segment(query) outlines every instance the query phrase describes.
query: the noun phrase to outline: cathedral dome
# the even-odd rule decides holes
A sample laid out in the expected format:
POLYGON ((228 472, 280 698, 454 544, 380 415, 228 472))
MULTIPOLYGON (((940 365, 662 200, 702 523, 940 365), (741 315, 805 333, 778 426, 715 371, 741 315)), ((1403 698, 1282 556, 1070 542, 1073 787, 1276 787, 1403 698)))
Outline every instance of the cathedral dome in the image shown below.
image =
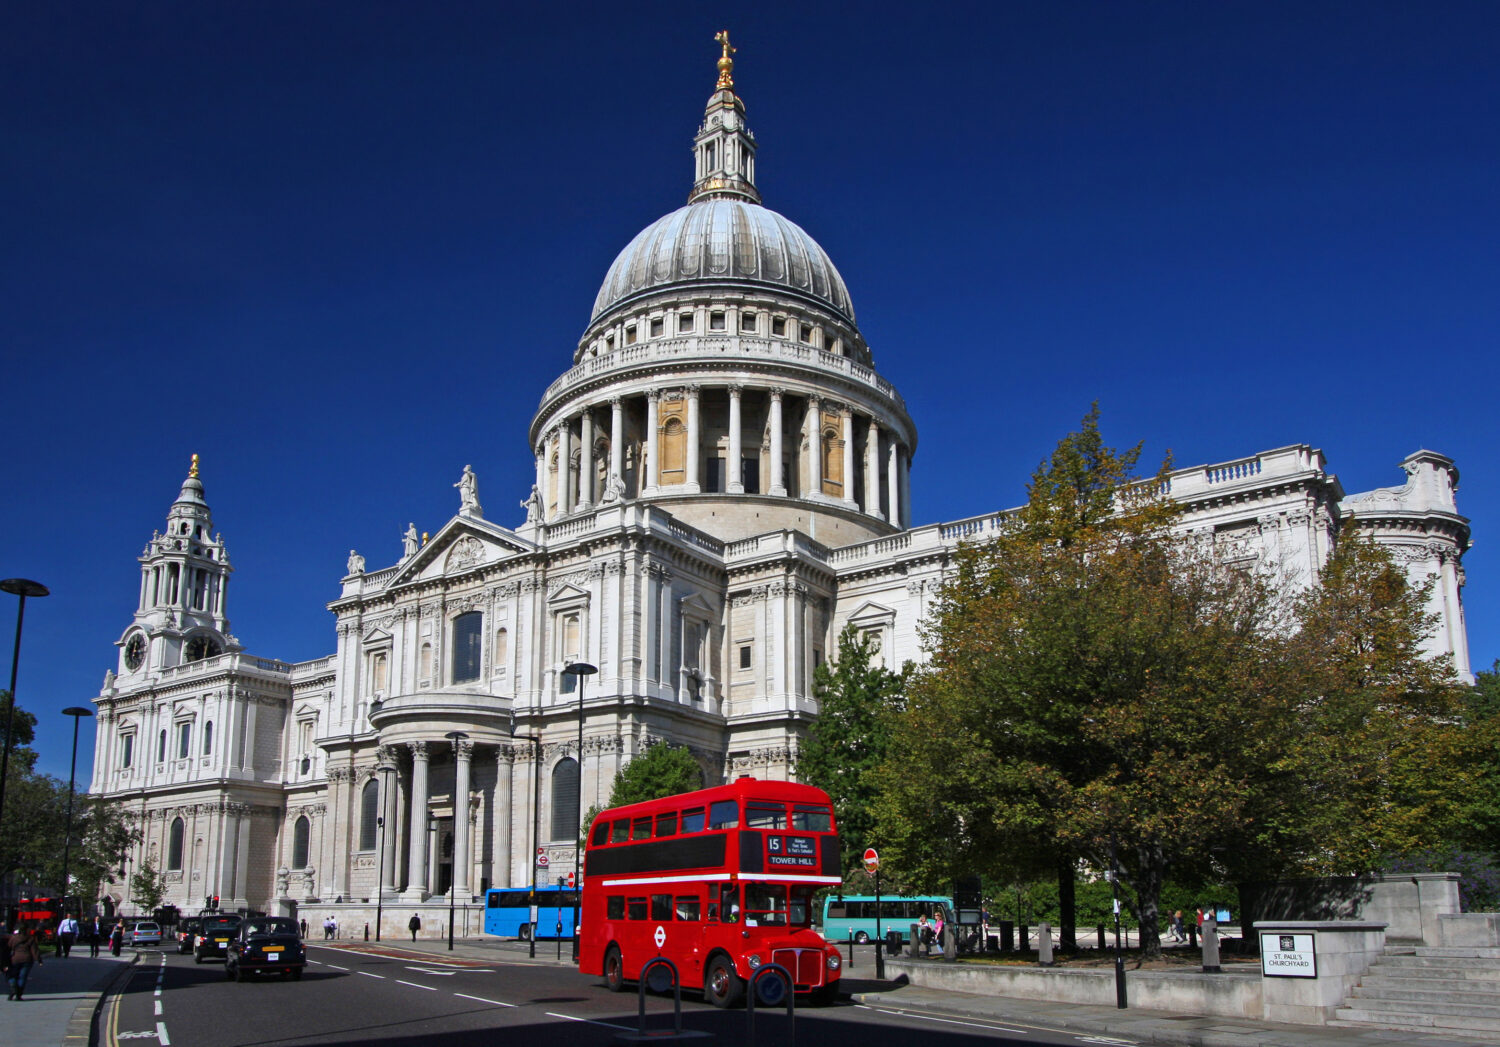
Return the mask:
POLYGON ((812 300, 853 325, 854 313, 847 287, 826 252, 802 228, 779 214, 749 200, 730 196, 705 196, 657 220, 640 232, 614 260, 596 298, 590 323, 622 304, 664 289, 724 282, 782 292, 812 300))

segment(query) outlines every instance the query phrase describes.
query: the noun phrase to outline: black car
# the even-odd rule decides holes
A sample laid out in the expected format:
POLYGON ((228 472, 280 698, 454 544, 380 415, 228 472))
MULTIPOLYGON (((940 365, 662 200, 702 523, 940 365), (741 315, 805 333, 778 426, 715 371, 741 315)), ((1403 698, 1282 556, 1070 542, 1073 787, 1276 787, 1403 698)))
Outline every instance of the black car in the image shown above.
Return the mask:
POLYGON ((295 980, 300 979, 306 964, 305 954, 296 921, 287 917, 256 917, 245 919, 238 929, 238 934, 230 941, 226 961, 226 977, 238 982, 254 972, 275 972, 295 980))
POLYGON ((197 917, 188 917, 179 921, 177 926, 178 954, 194 952, 197 936, 201 929, 202 919, 197 917))
POLYGON ((206 958, 227 958, 229 951, 229 944, 238 934, 243 918, 237 914, 221 914, 202 918, 202 926, 197 935, 194 951, 195 963, 203 963, 206 958))

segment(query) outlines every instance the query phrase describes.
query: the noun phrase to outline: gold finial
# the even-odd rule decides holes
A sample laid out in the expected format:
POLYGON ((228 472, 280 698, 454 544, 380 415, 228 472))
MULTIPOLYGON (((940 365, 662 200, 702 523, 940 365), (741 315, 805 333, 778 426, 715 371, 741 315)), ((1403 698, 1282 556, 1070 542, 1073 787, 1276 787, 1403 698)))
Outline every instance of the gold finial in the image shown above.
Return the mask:
POLYGON ((421 543, 424 547, 426 545, 429 539, 429 533, 424 531, 421 537, 421 543))
POLYGON ((199 455, 195 452, 191 457, 191 463, 190 467, 189 478, 197 478, 199 474, 199 455))
POLYGON ((732 71, 734 63, 730 56, 737 50, 731 45, 728 30, 721 30, 714 38, 722 47, 722 55, 717 64, 719 72, 717 84, 717 90, 733 89, 732 71))

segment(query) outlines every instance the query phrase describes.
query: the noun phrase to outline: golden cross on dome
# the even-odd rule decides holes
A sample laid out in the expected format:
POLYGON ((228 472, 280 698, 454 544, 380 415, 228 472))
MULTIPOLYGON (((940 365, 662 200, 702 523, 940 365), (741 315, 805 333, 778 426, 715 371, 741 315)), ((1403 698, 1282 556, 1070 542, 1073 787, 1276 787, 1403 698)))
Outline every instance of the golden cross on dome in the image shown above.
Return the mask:
POLYGON ((721 30, 714 38, 722 47, 722 55, 718 62, 719 76, 717 84, 718 89, 732 89, 733 85, 732 75, 733 60, 730 56, 737 50, 731 45, 728 30, 721 30))
POLYGON ((195 452, 191 457, 191 462, 189 476, 191 478, 197 478, 199 474, 199 455, 195 452))

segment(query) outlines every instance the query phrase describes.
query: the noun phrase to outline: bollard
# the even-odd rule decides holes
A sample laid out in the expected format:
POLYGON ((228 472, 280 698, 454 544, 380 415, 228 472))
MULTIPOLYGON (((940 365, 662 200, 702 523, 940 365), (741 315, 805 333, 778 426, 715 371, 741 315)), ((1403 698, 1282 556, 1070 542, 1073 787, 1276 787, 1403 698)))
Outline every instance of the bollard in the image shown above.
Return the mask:
POLYGON ((1000 951, 1000 940, 998 936, 990 933, 986 938, 986 952, 992 953, 996 953, 1000 951))
POLYGON ((910 925, 910 930, 908 942, 908 957, 915 958, 920 955, 921 944, 920 939, 920 928, 915 922, 910 925))
POLYGON ((1217 921, 1211 917, 1206 917, 1203 925, 1202 948, 1202 971, 1206 973, 1221 973, 1219 946, 1217 928, 1217 921))
POLYGON ((1054 963, 1050 924, 1043 920, 1038 927, 1038 964, 1043 967, 1053 967, 1054 963))
POLYGON ((1107 946, 1106 941, 1106 925, 1102 922, 1097 925, 1098 948, 1101 952, 1105 950, 1107 946))
POLYGON ((364 926, 364 940, 368 943, 370 935, 368 922, 364 926))
POLYGON ((847 948, 848 954, 848 967, 852 970, 855 966, 855 944, 856 944, 854 932, 851 927, 848 932, 847 948))
POLYGON ((761 978, 769 972, 776 972, 778 978, 785 982, 786 1004, 788 1023, 787 1036, 783 1042, 789 1047, 795 1047, 795 1015, 794 1011, 795 987, 791 973, 783 966, 773 963, 767 963, 756 969, 747 983, 747 1044, 751 1047, 755 1045, 754 1019, 757 984, 761 978))
POLYGON ((958 935, 957 928, 953 923, 945 924, 940 940, 942 958, 947 962, 953 962, 957 960, 958 946, 958 935))
POLYGON ((1018 929, 1018 940, 1017 949, 1022 952, 1027 951, 1029 947, 1029 929, 1026 924, 1020 923, 1018 929))
POLYGON ((1000 921, 1000 950, 1007 953, 1014 951, 1015 946, 1014 935, 1014 927, 1011 921, 1000 921))

